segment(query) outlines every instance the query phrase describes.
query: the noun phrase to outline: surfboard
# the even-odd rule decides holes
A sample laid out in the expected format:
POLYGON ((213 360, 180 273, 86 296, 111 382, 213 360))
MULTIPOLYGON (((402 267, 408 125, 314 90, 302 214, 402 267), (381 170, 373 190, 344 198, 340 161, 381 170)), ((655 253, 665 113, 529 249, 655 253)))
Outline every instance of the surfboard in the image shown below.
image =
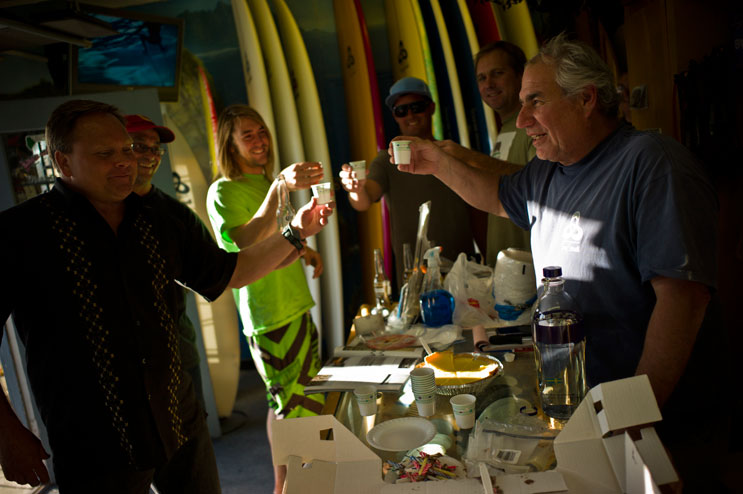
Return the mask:
POLYGON ((467 5, 474 25, 478 42, 481 47, 501 39, 498 28, 493 9, 489 3, 481 0, 466 0, 467 5))
POLYGON ((438 91, 425 28, 421 17, 417 0, 385 0, 385 7, 392 73, 395 81, 408 76, 416 77, 426 82, 437 106, 433 116, 433 134, 436 139, 443 139, 443 134, 438 91))
MULTIPOLYGON (((274 144, 278 149, 280 169, 293 163, 305 161, 305 153, 291 81, 277 28, 266 0, 248 0, 248 5, 253 16, 260 41, 267 72, 272 104, 276 126, 276 134, 274 134, 274 144)), ((308 265, 304 265, 307 282, 315 304, 311 310, 311 314, 320 334, 322 334, 322 293, 319 279, 313 279, 314 268, 308 265)), ((292 203, 298 207, 310 200, 310 190, 301 190, 292 193, 292 203)), ((318 251, 317 238, 313 236, 307 239, 307 245, 318 251)), ((274 176, 281 170, 276 169, 274 176)))
MULTIPOLYGON (((289 71, 295 90, 294 94, 299 118, 306 159, 312 161, 320 161, 323 165, 325 177, 332 179, 333 175, 323 115, 314 75, 304 41, 298 26, 290 10, 284 0, 274 0, 275 11, 289 71)), ((337 216, 335 213, 318 237, 319 251, 323 257, 324 271, 320 279, 322 291, 322 300, 323 334, 329 340, 328 349, 344 345, 343 298, 340 245, 337 216)))
POLYGON ((490 3, 494 12, 501 38, 517 45, 523 50, 528 60, 538 53, 538 46, 535 33, 526 0, 513 0, 505 6, 494 3, 490 3))
POLYGON ((478 88, 473 60, 473 52, 463 18, 463 12, 469 15, 466 9, 462 12, 458 2, 445 1, 440 3, 441 12, 450 38, 450 42, 457 73, 461 84, 460 88, 471 149, 487 154, 490 154, 490 143, 483 105, 478 88))
MULTIPOLYGON (((473 69, 475 77, 475 84, 477 87, 477 77, 476 68, 474 65, 474 57, 480 49, 480 44, 477 38, 475 27, 471 16, 466 4, 465 0, 457 0, 462 19, 471 51, 473 65, 473 69)), ((479 92, 479 87, 476 96, 480 104, 480 108, 482 108, 486 124, 488 138, 489 150, 492 150, 496 139, 498 130, 494 110, 482 101, 479 92)), ((492 9, 490 9, 493 22, 492 9)))
MULTIPOLYGON (((361 20, 364 16, 357 7, 358 1, 351 2, 347 0, 333 0, 333 6, 344 87, 350 148, 354 160, 363 159, 370 163, 376 155, 379 147, 377 139, 376 126, 371 83, 371 78, 374 74, 370 71, 364 45, 361 20)), ((375 300, 373 289, 373 248, 383 248, 381 205, 377 202, 365 212, 358 212, 360 256, 364 300, 369 304, 375 300)))
MULTIPOLYGON (((196 295, 196 302, 215 402, 217 415, 223 418, 231 415, 236 399, 239 381, 240 361, 240 350, 237 311, 231 289, 226 291, 210 304, 202 296, 196 295)), ((180 186, 176 188, 176 197, 191 208, 205 224, 210 225, 206 208, 206 197, 208 186, 198 162, 186 138, 174 121, 165 113, 163 123, 175 133, 175 140, 167 144, 172 172, 179 174, 180 186)))
MULTIPOLYGON (((272 135, 276 136, 276 128, 270 94, 269 84, 257 31, 252 14, 245 0, 233 0, 231 1, 240 50, 247 95, 247 103, 262 116, 272 135)), ((278 168, 279 152, 274 152, 274 169, 278 168)))
POLYGON ((449 70, 446 53, 449 53, 449 61, 454 66, 447 34, 445 43, 442 37, 431 0, 419 0, 420 12, 426 28, 441 105, 442 118, 444 138, 453 140, 463 145, 465 141, 469 148, 469 141, 466 131, 466 125, 463 121, 461 127, 459 117, 464 115, 457 79, 457 92, 453 91, 454 77, 456 77, 456 67, 449 70))
MULTIPOLYGON (((354 0, 359 24, 361 28, 362 41, 367 62, 372 101, 372 106, 374 117, 374 121, 377 144, 377 151, 387 148, 387 142, 384 135, 384 127, 382 113, 382 105, 377 80, 377 76, 370 39, 368 33, 364 12, 360 0, 354 0)), ((382 245, 384 268, 388 276, 393 272, 391 234, 391 227, 389 209, 385 198, 381 197, 380 208, 382 223, 382 245)))
POLYGON ((209 154, 210 158, 210 167, 211 175, 208 179, 212 179, 218 175, 216 154, 217 136, 217 117, 211 90, 207 75, 202 63, 200 61, 198 66, 199 76, 199 81, 203 112, 205 123, 209 154))
POLYGON ((432 10, 438 30, 447 71, 451 87, 452 95, 459 134, 459 143, 466 147, 471 147, 471 142, 467 127, 465 111, 462 96, 460 81, 451 45, 451 41, 441 9, 439 0, 430 0, 432 10))

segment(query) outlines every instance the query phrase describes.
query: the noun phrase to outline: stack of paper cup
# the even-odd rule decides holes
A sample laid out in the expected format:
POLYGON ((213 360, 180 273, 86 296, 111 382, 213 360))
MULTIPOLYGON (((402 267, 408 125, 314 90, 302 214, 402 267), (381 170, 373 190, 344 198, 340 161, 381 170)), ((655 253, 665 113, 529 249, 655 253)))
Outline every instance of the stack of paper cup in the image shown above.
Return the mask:
POLYGON ((470 429, 474 427, 475 421, 475 408, 476 396, 469 394, 460 394, 452 397, 450 401, 457 425, 461 429, 470 429))
POLYGON ((413 369, 410 374, 411 384, 419 414, 425 417, 432 416, 435 412, 436 387, 434 369, 427 367, 413 369))
POLYGON ((357 402, 358 403, 361 416, 366 416, 375 415, 377 411, 377 391, 375 385, 362 385, 354 388, 354 395, 357 402))

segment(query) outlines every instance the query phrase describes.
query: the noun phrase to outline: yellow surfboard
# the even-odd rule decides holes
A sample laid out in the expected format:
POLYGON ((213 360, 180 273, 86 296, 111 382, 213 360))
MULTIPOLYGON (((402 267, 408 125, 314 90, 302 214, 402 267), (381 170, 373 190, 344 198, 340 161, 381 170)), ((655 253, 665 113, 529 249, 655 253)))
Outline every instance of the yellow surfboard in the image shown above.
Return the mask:
POLYGON ((528 60, 538 53, 538 46, 535 33, 526 0, 514 0, 513 2, 509 2, 507 7, 502 6, 495 3, 491 4, 495 14, 501 39, 511 42, 519 46, 524 52, 528 60))
MULTIPOLYGON (((375 158, 378 148, 372 99, 370 77, 375 76, 369 72, 362 34, 362 26, 355 2, 348 0, 333 0, 334 11, 348 119, 348 129, 351 152, 354 160, 364 159, 369 163, 375 158)), ((375 203, 365 212, 359 212, 359 241, 361 252, 361 267, 364 298, 367 303, 371 303, 375 300, 373 288, 373 248, 382 249, 382 230, 381 207, 379 203, 375 203)))
MULTIPOLYGON (((332 180, 333 173, 321 105, 313 71, 303 38, 295 20, 284 0, 274 0, 274 4, 288 68, 293 81, 297 81, 294 93, 304 146, 306 160, 322 162, 326 179, 332 180)), ((324 270, 320 280, 322 291, 322 335, 329 340, 328 349, 344 345, 343 293, 341 265, 341 256, 337 214, 334 214, 318 237, 319 250, 323 259, 324 270)))
POLYGON ((419 78, 427 83, 436 104, 436 108, 433 118, 433 134, 436 139, 443 139, 443 132, 437 87, 425 27, 419 11, 418 0, 385 0, 385 10, 392 72, 394 81, 410 76, 419 78))

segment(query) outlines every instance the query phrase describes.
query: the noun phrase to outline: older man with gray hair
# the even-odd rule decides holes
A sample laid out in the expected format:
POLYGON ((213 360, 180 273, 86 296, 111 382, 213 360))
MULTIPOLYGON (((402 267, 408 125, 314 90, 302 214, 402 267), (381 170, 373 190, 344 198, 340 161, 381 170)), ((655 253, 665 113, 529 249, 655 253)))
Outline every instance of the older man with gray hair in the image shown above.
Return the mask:
MULTIPOLYGON (((540 274, 545 266, 560 265, 566 278, 566 290, 576 298, 583 312, 587 338, 586 373, 590 385, 634 375, 647 374, 665 418, 686 413, 689 404, 678 401, 692 371, 685 371, 693 351, 704 349, 702 340, 719 336, 700 330, 716 279, 715 257, 717 205, 715 190, 692 154, 676 141, 655 132, 640 132, 617 117, 618 99, 611 71, 592 48, 560 36, 546 43, 525 67, 520 94, 522 105, 516 124, 531 137, 537 156, 522 169, 501 162, 495 170, 475 169, 447 154, 429 140, 413 139, 411 165, 398 167, 410 173, 435 175, 473 206, 507 218, 531 232, 535 267, 540 274)), ((681 425, 688 442, 688 426, 681 425)))

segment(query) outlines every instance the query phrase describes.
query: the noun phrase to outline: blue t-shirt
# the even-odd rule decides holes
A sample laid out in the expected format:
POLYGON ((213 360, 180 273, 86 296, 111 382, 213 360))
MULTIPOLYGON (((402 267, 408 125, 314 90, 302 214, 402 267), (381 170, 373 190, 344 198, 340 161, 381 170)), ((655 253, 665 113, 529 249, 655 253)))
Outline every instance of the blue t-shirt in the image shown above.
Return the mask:
POLYGON ((587 335, 587 377, 591 385, 633 375, 642 351, 648 322, 655 303, 655 295, 649 280, 657 276, 697 281, 714 289, 716 281, 716 241, 717 201, 713 187, 690 152, 674 140, 658 134, 638 131, 629 125, 622 125, 583 159, 569 167, 535 158, 520 172, 501 178, 499 196, 507 213, 516 224, 531 231, 531 243, 537 280, 545 266, 561 265, 568 291, 577 301, 584 315, 587 335))

